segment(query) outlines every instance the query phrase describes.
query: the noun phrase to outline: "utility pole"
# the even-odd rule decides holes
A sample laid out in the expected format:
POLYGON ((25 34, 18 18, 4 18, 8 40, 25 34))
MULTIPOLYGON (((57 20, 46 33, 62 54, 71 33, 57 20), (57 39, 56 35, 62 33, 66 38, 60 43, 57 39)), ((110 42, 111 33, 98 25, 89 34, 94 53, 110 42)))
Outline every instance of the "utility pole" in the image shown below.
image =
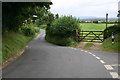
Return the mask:
POLYGON ((108 26, 108 13, 106 13, 106 30, 108 26))

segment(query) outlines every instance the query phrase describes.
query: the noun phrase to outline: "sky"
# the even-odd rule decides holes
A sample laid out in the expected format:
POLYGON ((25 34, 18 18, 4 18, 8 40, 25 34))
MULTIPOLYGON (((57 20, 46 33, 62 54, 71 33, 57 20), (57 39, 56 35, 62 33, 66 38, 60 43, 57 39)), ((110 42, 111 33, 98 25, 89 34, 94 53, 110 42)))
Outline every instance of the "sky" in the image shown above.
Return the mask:
POLYGON ((118 3, 120 0, 50 0, 53 2, 53 6, 52 4, 51 7, 50 11, 55 14, 57 14, 57 12, 60 16, 63 15, 72 15, 76 17, 105 17, 105 14, 108 13, 109 15, 109 17, 116 17, 118 12, 118 3))

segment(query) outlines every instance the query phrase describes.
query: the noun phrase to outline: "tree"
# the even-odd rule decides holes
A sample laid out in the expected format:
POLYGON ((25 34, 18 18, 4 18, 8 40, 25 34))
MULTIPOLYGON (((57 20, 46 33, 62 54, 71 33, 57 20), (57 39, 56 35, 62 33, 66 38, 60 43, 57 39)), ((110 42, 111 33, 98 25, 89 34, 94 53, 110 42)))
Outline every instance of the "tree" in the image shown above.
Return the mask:
POLYGON ((56 19, 55 21, 53 21, 49 29, 49 31, 48 32, 50 32, 50 34, 52 34, 52 35, 62 36, 62 37, 69 37, 75 34, 72 34, 74 32, 74 30, 79 29, 79 25, 78 25, 78 22, 76 18, 70 16, 64 16, 59 18, 59 19, 56 19), (72 35, 71 35, 72 34, 72 35))
POLYGON ((8 3, 10 2, 4 2, 6 3, 2 3, 2 15, 3 13, 2 17, 3 15, 2 22, 3 20, 2 26, 3 24, 3 30, 16 30, 14 31, 18 30, 18 28, 22 25, 25 20, 31 18, 29 19, 33 19, 33 15, 35 14, 39 16, 39 15, 42 16, 44 15, 42 14, 46 14, 50 8, 49 4, 50 5, 53 3, 51 2, 36 2, 38 3, 34 2, 23 2, 25 3, 21 2, 17 3, 18 2, 14 2, 8 3))
POLYGON ((59 14, 56 14, 55 17, 57 20, 59 18, 59 14))
POLYGON ((118 12, 117 18, 118 16, 118 24, 120 27, 120 9, 118 12))
POLYGON ((99 20, 95 19, 94 18, 93 23, 98 23, 98 21, 99 20))

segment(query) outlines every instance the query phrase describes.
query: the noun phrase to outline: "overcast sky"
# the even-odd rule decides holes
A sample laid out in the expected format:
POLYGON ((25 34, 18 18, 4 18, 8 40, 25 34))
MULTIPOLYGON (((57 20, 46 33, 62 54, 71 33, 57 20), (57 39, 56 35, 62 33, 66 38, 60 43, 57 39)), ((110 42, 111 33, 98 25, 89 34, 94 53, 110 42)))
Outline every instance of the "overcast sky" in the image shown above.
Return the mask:
POLYGON ((105 17, 105 14, 108 13, 109 15, 109 17, 116 17, 118 12, 117 13, 118 9, 118 3, 120 0, 51 0, 53 3, 53 5, 51 5, 51 9, 50 11, 55 14, 58 13, 60 15, 72 15, 78 17, 84 16, 87 17, 85 16, 91 17, 89 16, 96 17, 105 17))

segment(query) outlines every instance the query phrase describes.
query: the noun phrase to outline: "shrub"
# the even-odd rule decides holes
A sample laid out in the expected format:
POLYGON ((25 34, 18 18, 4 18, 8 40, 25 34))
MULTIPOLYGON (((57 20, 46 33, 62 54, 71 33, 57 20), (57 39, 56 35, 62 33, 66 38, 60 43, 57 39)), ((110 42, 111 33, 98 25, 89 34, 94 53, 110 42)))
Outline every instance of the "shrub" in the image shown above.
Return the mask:
POLYGON ((64 38, 60 36, 54 36, 46 35, 45 38, 48 42, 58 45, 63 46, 74 46, 72 47, 77 46, 77 41, 76 43, 74 39, 69 37, 70 38, 64 38))
POLYGON ((93 23, 98 23, 98 20, 94 19, 96 20, 93 20, 93 23))
POLYGON ((36 33, 37 31, 36 32, 34 27, 29 25, 26 25, 24 26, 18 30, 26 36, 31 36, 35 35, 35 31, 36 33))
POLYGON ((69 37, 75 34, 72 34, 75 32, 73 31, 79 28, 79 26, 77 20, 71 16, 65 16, 60 18, 59 18, 52 22, 52 23, 49 29, 48 30, 49 34, 60 36, 65 37, 69 37))
POLYGON ((76 45, 75 36, 75 30, 78 29, 79 29, 79 25, 77 19, 76 19, 71 16, 64 16, 60 18, 59 18, 52 22, 51 26, 47 27, 46 30, 46 39, 47 41, 58 45, 67 46, 71 46, 72 44, 72 46, 76 45))
POLYGON ((105 35, 104 33, 104 39, 109 38, 107 37, 111 37, 113 31, 114 35, 120 33, 120 26, 118 25, 114 25, 110 27, 109 27, 103 31, 107 32, 106 33, 105 35))

